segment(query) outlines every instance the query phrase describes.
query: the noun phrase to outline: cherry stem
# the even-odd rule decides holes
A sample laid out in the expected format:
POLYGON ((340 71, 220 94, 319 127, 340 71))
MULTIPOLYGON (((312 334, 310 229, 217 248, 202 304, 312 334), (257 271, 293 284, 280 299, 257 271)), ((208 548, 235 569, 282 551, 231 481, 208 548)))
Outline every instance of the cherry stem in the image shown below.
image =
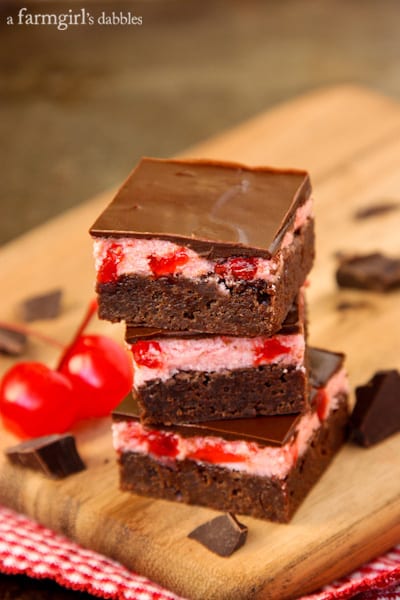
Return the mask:
POLYGON ((97 312, 98 306, 97 299, 93 298, 89 304, 85 315, 72 340, 65 348, 65 349, 61 356, 57 366, 56 371, 60 370, 70 351, 75 345, 81 336, 96 312, 97 312))
POLYGON ((5 322, 0 321, 0 328, 19 333, 32 337, 39 339, 43 342, 54 346, 58 348, 64 348, 64 345, 60 342, 27 326, 23 325, 10 324, 5 322))

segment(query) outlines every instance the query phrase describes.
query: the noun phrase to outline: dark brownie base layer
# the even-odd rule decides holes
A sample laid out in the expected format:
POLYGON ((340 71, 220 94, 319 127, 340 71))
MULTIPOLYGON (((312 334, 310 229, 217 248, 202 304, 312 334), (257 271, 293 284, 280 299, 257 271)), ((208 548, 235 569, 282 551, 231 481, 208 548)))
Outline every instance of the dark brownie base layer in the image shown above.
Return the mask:
POLYGON ((204 279, 192 280, 176 277, 147 278, 134 275, 124 275, 115 282, 97 284, 100 318, 115 322, 123 320, 131 324, 177 331, 192 331, 232 335, 271 335, 279 330, 298 291, 312 266, 314 257, 314 222, 310 219, 304 227, 295 234, 293 243, 283 250, 284 266, 280 279, 273 285, 263 280, 245 281, 232 285, 229 294, 222 294, 214 283, 208 282, 204 279))
POLYGON ((320 477, 344 441, 348 415, 346 399, 343 397, 338 409, 332 413, 326 422, 314 436, 309 448, 284 480, 251 475, 204 463, 200 464, 190 460, 176 461, 172 467, 160 463, 149 456, 130 452, 122 453, 119 459, 121 489, 141 495, 205 506, 212 508, 279 522, 288 522, 310 490, 320 477))
POLYGON ((165 382, 159 379, 151 380, 134 392, 140 409, 141 421, 145 424, 164 424, 193 423, 214 420, 296 413, 304 410, 309 394, 307 374, 293 366, 285 366, 275 364, 249 368, 245 368, 228 371, 216 372, 181 371, 165 382))

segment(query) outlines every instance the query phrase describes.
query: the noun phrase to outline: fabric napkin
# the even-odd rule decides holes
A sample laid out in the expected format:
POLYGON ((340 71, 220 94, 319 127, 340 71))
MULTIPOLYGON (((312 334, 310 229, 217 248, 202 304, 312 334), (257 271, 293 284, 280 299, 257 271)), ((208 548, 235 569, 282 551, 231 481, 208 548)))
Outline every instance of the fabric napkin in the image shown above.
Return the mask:
MULTIPOLYGON (((48 578, 67 588, 87 592, 100 598, 119 600, 183 600, 182 598, 152 582, 148 579, 128 570, 120 564, 90 550, 86 549, 30 519, 0 505, 0 571, 7 574, 24 574, 34 578, 48 578)), ((353 598, 357 600, 400 600, 400 544, 386 554, 364 565, 352 574, 337 581, 314 594, 302 597, 298 600, 343 600, 353 598)))

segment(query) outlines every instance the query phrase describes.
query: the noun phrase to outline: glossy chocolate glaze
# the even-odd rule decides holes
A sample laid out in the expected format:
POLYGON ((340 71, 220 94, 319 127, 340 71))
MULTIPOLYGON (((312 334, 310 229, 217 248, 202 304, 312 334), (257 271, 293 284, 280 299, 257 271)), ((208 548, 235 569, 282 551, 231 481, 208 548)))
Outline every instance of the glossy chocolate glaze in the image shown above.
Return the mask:
POLYGON ((236 163, 209 160, 183 159, 168 160, 143 158, 122 186, 111 203, 100 216, 89 231, 94 237, 133 237, 165 239, 190 247, 199 254, 211 258, 224 258, 230 256, 256 256, 268 258, 278 250, 285 233, 294 220, 296 209, 305 202, 311 193, 310 179, 306 171, 263 167, 250 167, 236 163))
MULTIPOLYGON (((215 337, 215 334, 210 334, 201 332, 175 331, 167 330, 156 328, 138 327, 133 325, 127 324, 125 338, 126 343, 132 344, 139 340, 145 339, 174 338, 197 339, 211 337, 215 337)), ((285 335, 301 333, 304 329, 304 324, 299 312, 299 304, 297 298, 291 307, 287 316, 281 328, 275 335, 285 335)))

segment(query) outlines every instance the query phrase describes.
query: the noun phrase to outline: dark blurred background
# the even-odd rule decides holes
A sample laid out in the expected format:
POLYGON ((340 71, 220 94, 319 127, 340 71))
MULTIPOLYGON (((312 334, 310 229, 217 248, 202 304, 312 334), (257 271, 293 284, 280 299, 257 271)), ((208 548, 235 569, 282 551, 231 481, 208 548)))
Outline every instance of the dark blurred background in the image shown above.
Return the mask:
MULTIPOLYGON (((168 156, 242 121, 269 107, 319 86, 347 82, 363 84, 396 98, 400 98, 400 4, 398 0, 142 0, 128 2, 87 0, 47 2, 8 2, 0 0, 0 160, 1 188, 0 245, 58 213, 120 182, 129 172, 141 155, 168 156), (143 18, 143 25, 116 25, 72 26, 63 31, 48 25, 18 25, 17 14, 22 6, 31 14, 79 12, 83 7, 96 19, 104 12, 130 12, 143 18), (15 25, 6 23, 11 15, 15 25)), ((83 599, 89 596, 61 590, 51 582, 30 582, 26 577, 0 576, 0 599, 83 599)))
POLYGON ((281 101, 318 86, 343 82, 356 82, 367 85, 395 97, 400 97, 400 3, 396 0, 244 0, 139 0, 132 2, 78 0, 67 2, 0 2, 0 131, 1 199, 0 244, 5 242, 52 216, 120 182, 128 173, 141 155, 167 156, 243 120, 281 101), (31 14, 79 12, 83 6, 93 17, 120 11, 143 16, 142 26, 72 26, 62 32, 54 26, 17 24, 15 18, 22 5, 31 14), (14 15, 14 25, 7 25, 7 18, 14 15))

